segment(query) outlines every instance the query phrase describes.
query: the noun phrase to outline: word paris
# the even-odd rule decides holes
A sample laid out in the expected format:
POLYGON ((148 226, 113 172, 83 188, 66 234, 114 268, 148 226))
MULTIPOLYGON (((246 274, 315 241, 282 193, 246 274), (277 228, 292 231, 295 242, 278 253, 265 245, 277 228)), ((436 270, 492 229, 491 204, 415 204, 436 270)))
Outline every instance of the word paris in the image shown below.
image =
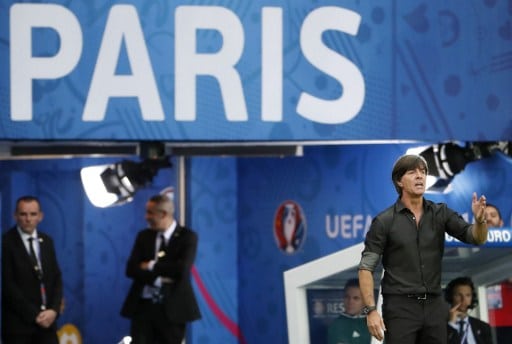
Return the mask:
MULTIPOLYGON (((245 43, 244 28, 238 16, 231 10, 218 6, 180 6, 175 8, 174 47, 174 117, 176 121, 196 121, 196 78, 201 75, 215 78, 219 85, 224 105, 226 120, 231 121, 248 121, 248 114, 241 77, 236 67, 242 55, 245 43), (197 53, 197 30, 214 30, 222 37, 222 46, 214 53, 197 53)), ((21 3, 10 6, 10 65, 11 87, 11 119, 15 121, 31 121, 33 114, 32 101, 33 81, 40 79, 57 79, 70 74, 77 67, 82 56, 84 38, 80 21, 68 8, 55 4, 36 4, 21 3), (60 43, 57 53, 52 56, 33 56, 32 49, 33 43, 33 29, 49 29, 56 32, 60 43)), ((139 103, 143 121, 164 121, 165 116, 150 57, 137 9, 131 5, 120 4, 110 7, 98 52, 89 88, 82 115, 82 121, 100 121, 104 120, 109 99, 115 97, 135 97, 139 103), (116 75, 116 67, 120 58, 123 42, 131 69, 130 74, 116 75)), ((322 34, 332 29, 355 36, 359 29, 361 18, 359 14, 349 10, 334 6, 316 8, 305 17, 300 30, 300 49, 306 60, 317 69, 339 82, 343 91, 337 99, 322 99, 302 91, 295 106, 298 114, 311 121, 327 124, 341 124, 353 119, 361 110, 365 96, 365 85, 361 71, 348 59, 326 46, 322 40, 322 34)), ((262 7, 261 15, 261 121, 278 122, 283 120, 283 15, 281 7, 262 7)))

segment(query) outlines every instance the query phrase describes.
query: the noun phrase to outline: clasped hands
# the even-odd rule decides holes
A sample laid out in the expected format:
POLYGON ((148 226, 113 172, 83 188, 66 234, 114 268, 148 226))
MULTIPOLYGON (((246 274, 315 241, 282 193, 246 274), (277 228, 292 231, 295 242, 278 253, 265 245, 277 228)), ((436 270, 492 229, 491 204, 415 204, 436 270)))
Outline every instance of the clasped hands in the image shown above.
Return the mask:
POLYGON ((144 261, 140 263, 139 267, 143 270, 149 270, 153 267, 149 266, 155 261, 152 260, 148 260, 150 261, 144 261))
POLYGON ((48 328, 52 325, 55 320, 57 316, 57 312, 52 309, 42 310, 36 317, 36 322, 39 326, 44 328, 48 328))

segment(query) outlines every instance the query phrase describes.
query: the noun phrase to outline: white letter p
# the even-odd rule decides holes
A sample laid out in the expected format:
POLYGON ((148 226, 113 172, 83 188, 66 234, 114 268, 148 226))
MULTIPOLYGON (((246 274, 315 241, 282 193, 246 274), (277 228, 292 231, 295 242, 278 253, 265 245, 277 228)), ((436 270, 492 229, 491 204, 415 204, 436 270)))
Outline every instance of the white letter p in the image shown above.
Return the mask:
POLYGON ((16 121, 32 121, 32 79, 55 79, 68 74, 77 64, 82 51, 82 34, 79 22, 73 13, 63 6, 52 4, 13 4, 10 10, 10 72, 11 94, 11 120, 16 121), (52 28, 58 33, 60 40, 60 48, 56 55, 49 57, 32 57, 32 32, 33 28, 52 28))

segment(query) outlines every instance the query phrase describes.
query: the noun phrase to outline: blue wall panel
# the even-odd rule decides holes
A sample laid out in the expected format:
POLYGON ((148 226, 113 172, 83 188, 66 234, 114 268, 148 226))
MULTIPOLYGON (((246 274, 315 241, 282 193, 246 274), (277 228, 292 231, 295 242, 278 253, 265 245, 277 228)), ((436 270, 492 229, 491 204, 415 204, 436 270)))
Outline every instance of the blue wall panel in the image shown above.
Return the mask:
POLYGON ((187 210, 187 225, 194 229, 199 235, 199 242, 195 268, 194 280, 202 314, 202 320, 192 323, 189 339, 191 343, 213 344, 218 343, 244 343, 244 335, 239 328, 238 267, 239 255, 244 255, 238 248, 238 180, 236 158, 195 158, 190 161, 188 166, 189 174, 187 180, 188 199, 187 210))

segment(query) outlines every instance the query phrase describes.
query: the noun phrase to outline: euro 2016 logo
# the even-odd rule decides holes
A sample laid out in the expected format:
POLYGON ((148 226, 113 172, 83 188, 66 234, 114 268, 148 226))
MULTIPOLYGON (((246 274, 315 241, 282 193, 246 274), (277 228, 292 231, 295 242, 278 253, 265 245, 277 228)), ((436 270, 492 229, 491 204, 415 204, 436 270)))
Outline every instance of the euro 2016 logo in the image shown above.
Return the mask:
POLYGON ((66 323, 57 332, 59 340, 59 344, 82 344, 82 338, 80 332, 76 326, 72 324, 68 323, 66 323))
POLYGON ((288 254, 293 254, 301 247, 305 239, 306 233, 306 223, 304 214, 300 206, 296 202, 288 200, 282 203, 277 209, 274 220, 274 234, 277 245, 282 251, 288 254))

